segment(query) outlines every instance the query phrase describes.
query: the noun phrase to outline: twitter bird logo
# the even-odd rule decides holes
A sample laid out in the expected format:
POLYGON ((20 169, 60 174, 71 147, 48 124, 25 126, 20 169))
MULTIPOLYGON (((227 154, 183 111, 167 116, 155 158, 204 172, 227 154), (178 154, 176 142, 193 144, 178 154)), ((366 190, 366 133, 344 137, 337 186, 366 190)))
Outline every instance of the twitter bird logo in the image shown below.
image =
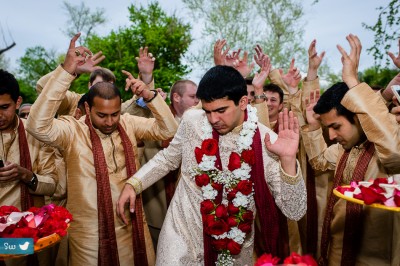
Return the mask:
POLYGON ((28 242, 23 243, 25 244, 19 244, 20 249, 24 251, 28 249, 30 243, 28 242))

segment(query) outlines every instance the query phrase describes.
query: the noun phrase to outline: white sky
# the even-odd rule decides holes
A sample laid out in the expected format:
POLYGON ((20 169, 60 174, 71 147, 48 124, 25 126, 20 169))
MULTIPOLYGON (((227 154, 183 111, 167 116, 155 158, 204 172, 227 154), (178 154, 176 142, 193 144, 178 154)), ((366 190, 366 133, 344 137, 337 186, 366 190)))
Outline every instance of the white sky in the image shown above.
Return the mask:
MULTIPOLYGON (((326 59, 336 73, 341 69, 340 55, 337 50, 336 44, 341 44, 348 51, 348 46, 345 36, 350 33, 358 34, 363 45, 363 51, 361 56, 360 71, 373 65, 373 59, 365 50, 373 45, 373 33, 364 29, 362 23, 372 24, 376 22, 378 12, 376 8, 381 5, 386 5, 390 0, 372 0, 320 0, 316 5, 310 5, 314 0, 305 0, 303 3, 306 23, 304 40, 301 40, 307 48, 312 39, 317 39, 317 48, 319 52, 326 50, 326 59)), ((10 59, 11 66, 14 70, 17 65, 16 60, 24 55, 26 48, 38 45, 54 49, 60 52, 66 51, 70 40, 61 32, 61 28, 66 24, 66 15, 62 7, 62 1, 50 0, 0 0, 0 22, 5 32, 7 43, 11 43, 7 28, 10 30, 17 45, 4 54, 10 59)), ((140 3, 145 5, 150 1, 139 1, 117 0, 110 1, 100 0, 85 0, 85 4, 94 8, 99 7, 106 9, 106 16, 108 20, 105 26, 95 29, 98 34, 105 35, 112 29, 116 29, 120 26, 124 26, 129 24, 127 7, 132 3, 136 4, 140 3)), ((162 7, 170 14, 174 12, 185 21, 189 21, 196 30, 193 31, 194 37, 199 38, 199 29, 202 25, 193 25, 194 22, 188 14, 180 0, 159 0, 162 7)), ((198 74, 190 74, 188 78, 199 81, 198 74)), ((79 5, 81 0, 69 0, 70 4, 79 5)), ((0 38, 0 48, 5 47, 4 41, 0 38)), ((392 51, 397 54, 398 48, 393 46, 392 51)), ((196 38, 190 49, 195 47, 196 38)))

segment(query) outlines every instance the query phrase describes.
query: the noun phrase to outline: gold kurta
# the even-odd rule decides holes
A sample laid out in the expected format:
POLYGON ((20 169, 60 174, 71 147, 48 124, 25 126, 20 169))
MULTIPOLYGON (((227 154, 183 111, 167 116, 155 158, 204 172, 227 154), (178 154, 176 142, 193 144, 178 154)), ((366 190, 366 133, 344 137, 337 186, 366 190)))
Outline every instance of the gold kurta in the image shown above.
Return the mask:
MULTIPOLYGON (((30 193, 35 195, 34 198, 34 205, 40 207, 44 205, 44 196, 52 196, 55 190, 57 182, 57 174, 55 166, 55 156, 53 148, 40 142, 27 132, 26 134, 32 165, 32 172, 35 173, 38 179, 38 183, 36 191, 30 190, 30 193)), ((4 161, 20 164, 20 156, 18 136, 18 124, 13 131, 9 133, 5 133, 1 132, 0 145, 0 154, 4 161)), ((12 205, 21 210, 21 204, 20 181, 11 181, 13 182, 0 183, 0 206, 5 205, 12 205)), ((22 119, 25 126, 26 119, 22 119)))
MULTIPOLYGON (((70 116, 64 116, 57 120, 53 118, 74 77, 59 66, 55 71, 32 108, 26 128, 37 138, 58 148, 64 156, 68 173, 67 187, 68 195, 67 208, 72 214, 74 219, 69 230, 70 258, 70 265, 97 265, 98 245, 98 226, 97 185, 89 130, 85 122, 85 117, 77 120, 70 116)), ((177 125, 168 107, 159 95, 146 105, 152 110, 154 118, 148 119, 127 114, 120 116, 120 124, 125 130, 134 148, 136 167, 139 168, 138 155, 136 145, 136 139, 168 139, 175 133, 177 125)), ((115 130, 111 135, 106 135, 96 130, 101 140, 109 172, 110 184, 114 207, 127 178, 124 152, 119 133, 115 130)), ((115 215, 114 219, 120 263, 122 265, 133 265, 132 238, 132 232, 131 225, 127 226, 115 215)), ((154 253, 146 222, 145 227, 147 253, 150 265, 154 264, 154 253)))
MULTIPOLYGON (((347 92, 341 103, 349 110, 356 114, 369 141, 375 143, 375 152, 368 166, 364 180, 374 179, 378 177, 385 177, 400 172, 400 155, 399 128, 393 115, 389 114, 387 109, 380 96, 372 91, 366 83, 361 83, 347 92)), ((364 206, 364 220, 363 237, 357 259, 356 265, 400 265, 400 240, 399 236, 400 214, 364 206)), ((322 170, 335 169, 344 151, 343 146, 336 144, 327 147, 324 141, 321 130, 308 131, 306 125, 301 132, 310 162, 314 169, 322 170)), ((334 207, 331 225, 331 245, 329 251, 329 265, 339 265, 341 260, 343 234, 346 211, 346 201, 339 199, 334 207)), ((344 172, 343 185, 349 185, 358 157, 364 149, 364 145, 352 147, 344 172)))
MULTIPOLYGON (((141 180, 144 190, 150 186, 169 172, 181 166, 181 177, 167 213, 161 232, 157 250, 157 265, 163 266, 168 265, 204 265, 203 229, 200 211, 200 203, 202 199, 202 192, 188 172, 197 166, 194 154, 195 147, 200 146, 202 141, 202 123, 207 120, 204 110, 192 109, 185 112, 177 132, 169 147, 160 152, 133 176, 141 180)), ((277 205, 285 215, 294 220, 300 219, 306 211, 306 196, 305 185, 299 171, 295 180, 284 176, 280 170, 278 158, 267 151, 263 144, 263 157, 266 181, 277 205), (292 184, 286 183, 293 181, 292 184)), ((220 152, 223 169, 226 170, 230 154, 236 145, 241 127, 240 126, 229 133, 220 136, 219 143, 220 152)), ((235 265, 253 265, 253 251, 254 231, 245 240, 241 253, 236 257, 235 265)), ((272 139, 277 135, 263 125, 259 124, 262 142, 267 132, 272 135, 272 139)), ((254 205, 250 208, 255 209, 254 205)))

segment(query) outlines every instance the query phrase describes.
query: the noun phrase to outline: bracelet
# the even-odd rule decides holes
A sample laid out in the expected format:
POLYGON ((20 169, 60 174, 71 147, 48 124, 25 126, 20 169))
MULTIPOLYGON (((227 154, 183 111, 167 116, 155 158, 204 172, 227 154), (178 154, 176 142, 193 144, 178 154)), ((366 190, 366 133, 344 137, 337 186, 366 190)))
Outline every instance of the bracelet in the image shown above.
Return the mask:
POLYGON ((256 99, 266 99, 266 95, 263 93, 260 95, 255 95, 253 96, 255 100, 256 99))
POLYGON ((154 95, 151 99, 147 100, 143 100, 147 103, 151 102, 155 97, 156 99, 157 94, 158 96, 158 91, 156 90, 149 90, 154 92, 154 95))
POLYGON ((134 177, 130 178, 127 182, 126 180, 126 184, 128 184, 132 186, 135 191, 135 192, 137 195, 141 193, 143 190, 142 183, 138 178, 134 177))
POLYGON ((295 185, 300 182, 301 176, 300 174, 301 170, 298 160, 296 160, 296 168, 297 172, 295 176, 290 175, 286 173, 283 169, 281 165, 281 162, 279 162, 280 171, 282 176, 282 180, 286 183, 291 185, 295 185))

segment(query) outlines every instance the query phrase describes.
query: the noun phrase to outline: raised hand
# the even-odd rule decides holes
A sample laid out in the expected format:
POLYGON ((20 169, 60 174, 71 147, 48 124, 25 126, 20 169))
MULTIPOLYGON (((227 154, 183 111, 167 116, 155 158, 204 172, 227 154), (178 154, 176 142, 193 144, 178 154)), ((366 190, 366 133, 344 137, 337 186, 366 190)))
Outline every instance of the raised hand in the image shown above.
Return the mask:
POLYGON ((400 68, 400 38, 398 42, 399 48, 399 52, 397 56, 397 58, 392 52, 388 52, 388 54, 392 60, 393 62, 397 67, 398 68, 400 68))
POLYGON ((102 52, 103 51, 99 51, 99 52, 91 56, 91 55, 87 57, 85 62, 81 65, 78 64, 76 71, 76 74, 91 73, 96 69, 101 68, 97 65, 100 63, 105 59, 105 57, 102 52))
POLYGON ((73 75, 76 74, 76 70, 79 65, 83 65, 86 61, 87 57, 92 55, 92 52, 87 48, 83 46, 74 47, 76 46, 76 42, 80 36, 81 34, 82 33, 77 33, 71 40, 63 65, 64 70, 73 75))
POLYGON ((277 140, 273 143, 271 143, 269 134, 267 133, 264 140, 267 150, 279 156, 283 169, 289 174, 294 175, 296 172, 296 154, 298 149, 299 141, 299 125, 297 117, 293 113, 291 110, 289 113, 287 108, 284 108, 283 112, 280 112, 278 120, 279 126, 279 131, 277 140))
POLYGON ((138 68, 141 75, 141 79, 147 84, 149 84, 152 80, 152 75, 156 58, 150 53, 148 51, 148 47, 140 47, 139 52, 139 57, 135 58, 138 64, 138 68))
POLYGON ((301 80, 301 76, 300 71, 297 67, 294 66, 295 61, 294 57, 291 61, 289 69, 287 73, 285 74, 280 70, 281 75, 284 82, 288 87, 289 89, 289 93, 292 94, 296 93, 298 89, 298 84, 299 84, 301 80))
POLYGON ((271 69, 271 65, 270 58, 267 56, 265 56, 261 61, 261 68, 259 73, 255 73, 255 75, 253 79, 252 84, 255 88, 256 89, 261 89, 261 93, 263 88, 263 87, 267 78, 269 74, 271 69))
POLYGON ((229 51, 229 47, 228 45, 224 51, 223 50, 223 49, 227 42, 223 38, 222 40, 218 39, 214 45, 214 61, 215 65, 226 65, 225 59, 229 51))
POLYGON ((346 37, 351 47, 350 54, 347 54, 345 50, 338 44, 337 47, 342 56, 341 60, 343 65, 342 74, 342 78, 349 88, 350 89, 359 84, 358 75, 358 68, 362 47, 361 43, 359 39, 356 35, 351 34, 346 37))
POLYGON ((316 114, 313 109, 314 107, 317 103, 320 97, 320 91, 318 90, 313 90, 312 92, 311 90, 309 97, 305 98, 306 113, 306 117, 309 131, 313 131, 318 129, 320 128, 319 115, 316 114))
POLYGON ((142 97, 145 101, 149 100, 154 96, 154 92, 150 91, 147 86, 142 80, 136 79, 133 76, 130 72, 123 70, 121 72, 127 76, 126 81, 125 89, 126 91, 130 89, 131 89, 132 93, 138 96, 138 97, 142 97))
POLYGON ((241 50, 241 49, 236 50, 238 51, 232 51, 232 53, 230 53, 228 52, 225 57, 225 65, 234 67, 235 62, 239 60, 240 59, 239 57, 241 50))
POLYGON ((243 77, 247 77, 251 72, 254 67, 254 63, 250 63, 250 64, 247 63, 248 57, 248 53, 246 50, 244 53, 243 58, 240 58, 240 49, 237 54, 238 58, 236 61, 233 62, 234 69, 235 68, 241 73, 243 77))
POLYGON ((261 68, 262 68, 263 61, 262 61, 265 56, 269 57, 267 56, 269 55, 264 54, 262 49, 260 45, 257 44, 254 50, 255 50, 256 54, 254 55, 254 59, 257 65, 261 68))
POLYGON ((310 81, 311 81, 317 78, 317 71, 320 66, 325 55, 325 51, 324 51, 318 55, 317 51, 316 50, 316 40, 314 39, 311 43, 308 50, 309 63, 308 66, 307 80, 310 81))
POLYGON ((167 93, 162 90, 161 88, 158 88, 156 89, 157 91, 164 100, 165 101, 167 97, 167 93))

